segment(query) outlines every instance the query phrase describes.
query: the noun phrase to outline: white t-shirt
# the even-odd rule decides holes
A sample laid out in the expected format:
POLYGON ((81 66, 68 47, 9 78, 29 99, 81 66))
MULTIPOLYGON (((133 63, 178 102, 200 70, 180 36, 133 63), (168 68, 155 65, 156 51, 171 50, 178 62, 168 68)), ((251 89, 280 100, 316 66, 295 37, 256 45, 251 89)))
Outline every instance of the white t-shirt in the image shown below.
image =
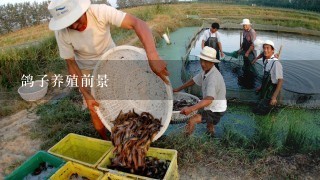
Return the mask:
POLYGON ((198 85, 202 87, 202 90, 203 98, 209 96, 214 98, 213 102, 208 106, 203 109, 207 110, 211 110, 213 112, 225 112, 227 108, 226 92, 226 88, 224 80, 221 74, 216 68, 214 65, 211 70, 206 74, 203 72, 200 73, 193 78, 193 81, 198 85))
POLYGON ((204 32, 202 40, 206 42, 209 38, 210 37, 217 37, 218 42, 222 42, 221 41, 220 33, 218 31, 214 33, 211 33, 210 29, 209 29, 205 31, 204 32))
POLYGON ((90 70, 94 69, 97 62, 105 52, 111 48, 115 47, 115 44, 111 36, 110 31, 110 25, 114 25, 120 27, 124 18, 126 13, 118 10, 110 6, 104 5, 95 4, 90 6, 86 13, 87 17, 87 28, 81 32, 67 28, 55 32, 55 34, 57 41, 61 58, 65 59, 69 59, 74 57, 80 69, 90 70))
POLYGON ((264 66, 264 68, 266 71, 270 71, 271 76, 271 80, 273 84, 277 84, 278 83, 278 79, 283 79, 283 69, 282 65, 278 60, 278 59, 273 56, 269 59, 266 59, 264 66), (274 63, 273 67, 272 66, 273 62, 274 62, 274 63), (273 69, 270 68, 272 67, 272 68, 273 69), (271 69, 271 71, 269 70, 271 69))

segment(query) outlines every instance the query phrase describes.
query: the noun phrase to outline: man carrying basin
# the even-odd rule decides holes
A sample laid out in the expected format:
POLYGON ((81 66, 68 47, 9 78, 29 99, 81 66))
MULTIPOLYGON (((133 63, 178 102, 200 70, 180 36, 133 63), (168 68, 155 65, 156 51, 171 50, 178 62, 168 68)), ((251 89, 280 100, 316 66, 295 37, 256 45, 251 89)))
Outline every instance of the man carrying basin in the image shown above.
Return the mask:
POLYGON ((203 71, 191 79, 179 88, 174 89, 174 92, 178 92, 182 90, 195 84, 199 85, 202 89, 203 99, 198 103, 190 107, 186 107, 182 109, 180 113, 183 114, 188 115, 194 111, 199 110, 197 114, 191 117, 186 127, 186 134, 191 135, 195 129, 195 125, 202 122, 207 124, 207 133, 212 136, 214 136, 214 128, 216 124, 218 124, 222 116, 224 115, 227 108, 226 93, 226 88, 224 80, 221 74, 217 69, 213 63, 219 63, 220 61, 216 59, 216 50, 210 47, 205 46, 199 56, 201 65, 203 71))
MULTIPOLYGON (((55 35, 58 45, 61 58, 65 59, 67 63, 69 74, 78 76, 78 85, 82 84, 80 78, 90 74, 92 75, 92 72, 97 62, 106 51, 116 46, 111 36, 110 27, 112 25, 130 30, 134 30, 145 48, 149 62, 150 67, 157 76, 167 83, 169 82, 166 78, 169 74, 166 68, 166 63, 160 58, 158 53, 156 50, 154 40, 151 31, 145 22, 131 15, 118 10, 105 4, 99 4, 91 5, 91 0, 52 0, 48 7, 52 18, 49 24, 49 29, 55 31, 55 35)), ((95 128, 104 139, 107 139, 106 130, 96 112, 94 107, 99 105, 97 101, 92 96, 88 88, 78 86, 83 96, 90 111, 92 120, 95 128)))

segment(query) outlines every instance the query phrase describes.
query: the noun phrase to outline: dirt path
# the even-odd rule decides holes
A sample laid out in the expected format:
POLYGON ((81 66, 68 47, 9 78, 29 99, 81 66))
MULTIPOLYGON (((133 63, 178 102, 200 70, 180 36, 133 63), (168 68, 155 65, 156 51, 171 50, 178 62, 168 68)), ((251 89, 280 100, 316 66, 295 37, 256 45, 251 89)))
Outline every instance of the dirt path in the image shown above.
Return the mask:
POLYGON ((45 100, 41 100, 32 103, 32 107, 30 109, 26 109, 9 116, 0 119, 0 180, 6 175, 10 174, 11 172, 19 166, 27 159, 38 151, 40 150, 41 140, 36 138, 32 138, 32 134, 31 129, 35 126, 36 122, 39 118, 36 114, 35 110, 38 106, 48 102, 49 100, 53 100, 60 99, 66 96, 70 92, 70 88, 64 88, 62 89, 51 89, 46 96, 45 100))
POLYGON ((35 124, 35 122, 39 117, 32 111, 24 110, 19 112, 11 116, 4 118, 0 120, 0 128, 1 126, 0 133, 0 180, 4 176, 8 174, 18 166, 29 157, 33 154, 40 149, 40 140, 36 139, 31 139, 31 133, 30 131, 35 124))
POLYGON ((180 179, 183 180, 221 180, 219 179, 223 180, 246 179, 251 178, 238 175, 228 171, 209 166, 198 166, 196 167, 190 167, 182 169, 179 169, 180 179))

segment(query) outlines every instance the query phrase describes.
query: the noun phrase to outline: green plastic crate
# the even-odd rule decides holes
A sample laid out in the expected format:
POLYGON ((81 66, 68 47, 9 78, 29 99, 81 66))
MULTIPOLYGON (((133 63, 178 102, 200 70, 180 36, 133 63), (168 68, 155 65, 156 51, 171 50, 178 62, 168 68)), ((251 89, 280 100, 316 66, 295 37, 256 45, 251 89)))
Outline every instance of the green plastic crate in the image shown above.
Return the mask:
POLYGON ((5 178, 5 180, 21 180, 26 176, 31 173, 37 168, 39 167, 40 163, 45 162, 55 167, 57 169, 56 170, 50 173, 45 179, 49 179, 51 175, 55 173, 61 167, 65 164, 65 161, 48 153, 43 151, 40 151, 38 152, 27 160, 18 168, 5 178))
POLYGON ((71 133, 72 134, 69 134, 51 148, 50 148, 48 152, 54 155, 62 158, 68 161, 71 161, 79 163, 87 166, 92 168, 96 168, 96 167, 112 148, 112 144, 110 141, 106 141, 79 135, 71 133))

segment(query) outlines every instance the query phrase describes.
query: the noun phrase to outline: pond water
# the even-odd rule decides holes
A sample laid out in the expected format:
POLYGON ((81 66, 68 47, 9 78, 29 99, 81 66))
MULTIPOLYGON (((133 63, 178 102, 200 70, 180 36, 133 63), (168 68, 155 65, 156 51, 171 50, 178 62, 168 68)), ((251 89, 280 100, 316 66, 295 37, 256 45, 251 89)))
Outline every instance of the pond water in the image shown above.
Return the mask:
MULTIPOLYGON (((275 44, 277 52, 282 44, 281 62, 284 70, 284 80, 283 88, 291 92, 309 94, 320 94, 320 83, 318 83, 320 78, 320 37, 298 35, 294 34, 259 31, 257 37, 262 40, 271 39, 275 44)), ((182 28, 170 34, 172 45, 166 45, 164 41, 160 43, 158 50, 161 57, 167 61, 168 65, 168 69, 171 73, 170 77, 173 87, 181 85, 181 68, 182 66, 181 57, 186 54, 186 46, 199 28, 197 27, 185 27, 187 28, 182 28)), ((240 43, 240 30, 218 30, 221 34, 221 39, 224 52, 232 52, 239 49, 240 43)), ((236 77, 237 73, 230 71, 230 63, 221 63, 221 66, 225 66, 226 71, 221 70, 226 82, 227 87, 234 89, 241 88, 236 77)), ((201 52, 201 37, 196 42, 189 55, 189 59, 198 59, 194 56, 201 52)), ((197 72, 200 66, 197 62, 193 62, 193 66, 188 70, 197 72)), ((256 70, 262 74, 261 59, 256 66, 256 70)), ((256 84, 251 88, 255 88, 261 84, 258 83, 261 81, 255 81, 256 84)), ((226 62, 230 59, 226 58, 226 62)))
MULTIPOLYGON (((263 40, 272 40, 275 44, 276 51, 278 51, 281 45, 283 46, 281 57, 282 61, 291 60, 320 60, 320 37, 312 36, 306 36, 294 34, 285 33, 281 33, 261 31, 257 31, 257 38, 263 40)), ((235 51, 235 50, 239 49, 240 45, 240 34, 241 30, 219 30, 224 51, 229 52, 235 51)), ((190 55, 198 55, 201 49, 201 39, 198 39, 195 48, 191 51, 190 55)))
POLYGON ((172 86, 175 87, 182 85, 181 76, 182 58, 186 53, 186 46, 199 28, 197 27, 186 27, 178 30, 170 34, 171 45, 167 45, 165 41, 163 39, 160 43, 160 45, 157 49, 161 57, 165 60, 166 60, 167 64, 168 71, 170 72, 170 76, 169 76, 172 86))
MULTIPOLYGON (((264 40, 271 39, 275 44, 277 52, 282 44, 281 62, 284 69, 284 76, 285 82, 283 86, 284 89, 297 93, 314 94, 320 94, 320 85, 319 81, 320 77, 320 37, 307 36, 292 34, 258 31, 258 38, 264 40)), ((187 52, 186 47, 199 29, 199 27, 185 27, 171 33, 170 37, 172 44, 167 46, 163 39, 158 48, 159 55, 167 62, 170 74, 170 78, 173 88, 180 86, 182 82, 181 78, 182 58, 187 52)), ((233 126, 234 130, 240 132, 244 132, 247 137, 253 136, 256 129, 256 126, 254 118, 250 116, 234 114, 227 112, 216 128, 217 136, 221 137, 226 126, 233 126)), ((223 49, 226 52, 232 52, 239 49, 240 43, 240 30, 220 30, 223 49)), ((222 69, 221 71, 225 79, 227 87, 235 89, 242 88, 239 84, 236 73, 230 69, 234 62, 226 58, 226 62, 221 63, 222 69)), ((201 52, 201 39, 197 39, 189 55, 190 59, 201 52)), ((198 61, 190 61, 192 65, 187 69, 195 74, 200 71, 198 61)), ((179 125, 170 125, 165 133, 167 134, 183 129, 184 124, 179 125)), ((197 134, 205 132, 205 125, 199 125, 196 131, 197 134)), ((257 71, 262 70, 261 65, 257 65, 257 71)), ((259 86, 259 81, 255 81, 255 87, 259 86)), ((261 60, 257 62, 261 64, 261 60)))

